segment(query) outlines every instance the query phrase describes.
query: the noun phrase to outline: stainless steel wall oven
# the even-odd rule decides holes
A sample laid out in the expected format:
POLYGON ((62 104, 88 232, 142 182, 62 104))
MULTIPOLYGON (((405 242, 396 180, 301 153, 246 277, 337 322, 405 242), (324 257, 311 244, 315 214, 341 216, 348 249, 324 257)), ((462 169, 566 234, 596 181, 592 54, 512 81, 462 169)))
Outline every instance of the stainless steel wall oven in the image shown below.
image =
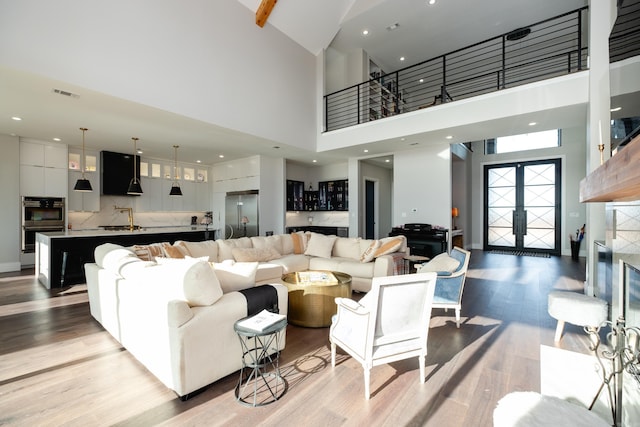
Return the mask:
POLYGON ((65 227, 65 199, 54 197, 44 197, 22 196, 22 251, 26 253, 34 252, 35 248, 35 236, 36 232, 64 231, 65 227))

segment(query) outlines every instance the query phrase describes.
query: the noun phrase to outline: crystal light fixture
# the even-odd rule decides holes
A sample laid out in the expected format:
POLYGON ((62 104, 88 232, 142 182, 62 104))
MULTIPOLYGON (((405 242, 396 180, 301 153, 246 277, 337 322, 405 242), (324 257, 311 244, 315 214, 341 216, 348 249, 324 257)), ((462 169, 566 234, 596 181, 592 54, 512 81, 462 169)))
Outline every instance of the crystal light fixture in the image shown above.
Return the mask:
POLYGON ((177 149, 180 147, 177 145, 173 145, 174 151, 174 181, 173 183, 169 194, 172 196, 182 196, 182 192, 178 182, 179 176, 178 178, 177 157, 177 149))
POLYGON ((82 172, 81 178, 78 179, 74 187, 74 191, 83 192, 92 192, 92 188, 91 184, 89 180, 85 178, 86 163, 85 152, 85 132, 89 129, 85 128, 79 128, 82 132, 82 157, 80 163, 80 165, 82 172))
POLYGON ((140 138, 134 137, 130 138, 134 141, 133 162, 133 177, 130 182, 127 192, 127 194, 132 195, 139 195, 143 193, 139 180, 137 178, 136 158, 137 150, 137 142, 140 138))

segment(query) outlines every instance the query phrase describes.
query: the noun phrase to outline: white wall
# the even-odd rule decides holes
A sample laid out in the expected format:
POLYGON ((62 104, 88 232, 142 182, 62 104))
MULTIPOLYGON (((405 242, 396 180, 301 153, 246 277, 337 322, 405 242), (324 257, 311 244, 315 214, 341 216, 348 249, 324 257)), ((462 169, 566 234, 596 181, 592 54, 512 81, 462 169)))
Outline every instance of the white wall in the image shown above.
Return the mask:
MULTIPOLYGON (((586 156, 584 145, 586 134, 586 128, 570 128, 562 130, 561 147, 491 155, 484 155, 483 142, 474 142, 473 147, 473 175, 471 191, 472 197, 472 235, 465 234, 465 239, 471 239, 471 244, 474 249, 483 249, 483 230, 484 185, 483 172, 484 165, 497 163, 543 159, 560 158, 562 171, 561 182, 562 189, 561 200, 561 249, 563 255, 570 255, 569 233, 573 232, 586 222, 586 210, 585 205, 579 202, 579 181, 586 176, 585 166, 586 156)), ((583 256, 587 248, 582 247, 581 251, 583 256)))
POLYGON ((394 166, 393 189, 394 195, 392 225, 397 226, 407 223, 426 223, 450 228, 451 220, 450 212, 451 206, 450 155, 450 145, 445 143, 434 142, 426 147, 408 151, 399 152, 394 154, 394 166))
POLYGON ((2 154, 0 158, 0 182, 4 183, 0 187, 0 198, 2 202, 0 206, 0 257, 0 272, 19 271, 21 267, 20 256, 20 235, 21 225, 20 220, 21 202, 19 194, 19 183, 20 151, 19 138, 0 134, 0 146, 2 154))
POLYGON ((269 24, 261 28, 255 25, 255 13, 235 0, 192 0, 188 2, 145 0, 116 0, 104 2, 77 0, 40 1, 36 0, 0 0, 0 65, 37 74, 224 127, 307 149, 315 148, 316 120, 316 66, 315 57, 269 24))

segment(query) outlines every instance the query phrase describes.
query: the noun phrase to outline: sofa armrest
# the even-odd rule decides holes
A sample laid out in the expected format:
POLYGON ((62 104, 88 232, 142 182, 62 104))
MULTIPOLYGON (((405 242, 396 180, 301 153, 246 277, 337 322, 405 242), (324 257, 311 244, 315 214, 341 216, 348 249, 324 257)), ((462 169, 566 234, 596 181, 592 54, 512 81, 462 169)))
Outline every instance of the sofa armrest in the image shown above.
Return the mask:
MULTIPOLYGON (((382 277, 394 275, 397 268, 396 264, 396 260, 399 259, 398 263, 399 262, 404 262, 403 257, 406 254, 397 252, 395 253, 389 254, 378 257, 374 260, 374 273, 373 277, 382 277)), ((404 266, 398 266, 401 272, 404 266)))
POLYGON ((181 326, 190 320, 194 315, 190 307, 186 301, 176 300, 170 300, 167 304, 167 314, 168 326, 171 328, 177 328, 181 326))

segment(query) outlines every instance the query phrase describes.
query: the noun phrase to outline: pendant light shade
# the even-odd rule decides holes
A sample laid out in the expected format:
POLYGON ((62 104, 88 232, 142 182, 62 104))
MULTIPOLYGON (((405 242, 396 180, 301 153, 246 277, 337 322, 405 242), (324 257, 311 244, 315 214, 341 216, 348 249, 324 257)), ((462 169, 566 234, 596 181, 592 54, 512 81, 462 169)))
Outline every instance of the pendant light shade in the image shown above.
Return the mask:
POLYGON ((137 140, 140 138, 132 137, 133 142, 134 140, 133 164, 133 177, 130 182, 127 192, 127 194, 132 195, 139 195, 143 193, 139 180, 137 178, 136 158, 137 154, 137 140))
POLYGON ((173 145, 174 151, 174 181, 171 188, 169 195, 174 196, 181 196, 183 195, 178 181, 179 177, 178 178, 177 159, 177 149, 180 147, 177 145, 173 145))
POLYGON ((92 188, 91 184, 89 180, 85 178, 86 163, 85 152, 85 132, 89 129, 85 128, 79 128, 82 132, 82 157, 80 162, 80 166, 82 171, 82 176, 77 181, 74 187, 74 191, 83 192, 92 192, 92 188))

